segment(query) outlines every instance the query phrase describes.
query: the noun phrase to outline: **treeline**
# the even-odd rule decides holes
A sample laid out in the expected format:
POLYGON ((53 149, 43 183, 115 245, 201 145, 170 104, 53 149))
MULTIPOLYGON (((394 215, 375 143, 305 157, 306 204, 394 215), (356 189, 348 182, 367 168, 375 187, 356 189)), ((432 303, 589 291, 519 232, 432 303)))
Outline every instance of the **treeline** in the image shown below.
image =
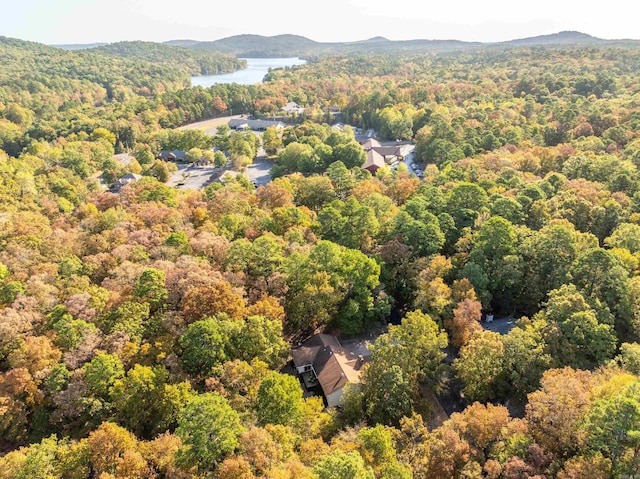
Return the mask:
POLYGON ((87 50, 112 56, 142 60, 150 62, 178 66, 184 69, 192 76, 209 75, 232 72, 242 68, 246 68, 246 60, 240 60, 230 55, 219 52, 197 50, 151 42, 133 41, 135 42, 119 42, 106 45, 87 50))

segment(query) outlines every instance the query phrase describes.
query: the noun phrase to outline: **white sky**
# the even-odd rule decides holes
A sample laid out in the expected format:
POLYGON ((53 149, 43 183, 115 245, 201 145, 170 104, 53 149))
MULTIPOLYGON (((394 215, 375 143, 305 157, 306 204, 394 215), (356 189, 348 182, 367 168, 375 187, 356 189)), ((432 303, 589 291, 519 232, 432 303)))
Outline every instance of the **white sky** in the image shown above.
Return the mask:
POLYGON ((313 2, 300 0, 11 0, 2 0, 3 5, 0 17, 0 35, 53 44, 107 42, 126 40, 164 41, 174 39, 213 40, 236 34, 248 33, 270 35, 289 33, 302 35, 317 41, 352 41, 381 36, 394 40, 411 39, 451 39, 492 42, 558 32, 564 30, 576 30, 606 39, 640 38, 633 2, 626 0, 609 0, 594 8, 583 0, 539 0, 535 2, 495 0, 326 0, 313 2))

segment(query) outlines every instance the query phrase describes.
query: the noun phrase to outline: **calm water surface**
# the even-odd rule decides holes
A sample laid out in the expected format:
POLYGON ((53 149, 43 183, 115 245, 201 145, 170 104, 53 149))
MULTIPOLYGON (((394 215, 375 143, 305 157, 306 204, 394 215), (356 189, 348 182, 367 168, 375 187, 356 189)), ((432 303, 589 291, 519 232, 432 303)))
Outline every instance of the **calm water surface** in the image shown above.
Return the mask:
POLYGON ((249 66, 245 69, 236 71, 232 73, 203 76, 197 76, 191 77, 191 82, 193 86, 209 87, 215 84, 222 83, 236 83, 246 85, 261 83, 270 68, 281 68, 287 66, 301 65, 307 62, 298 58, 244 58, 249 66))

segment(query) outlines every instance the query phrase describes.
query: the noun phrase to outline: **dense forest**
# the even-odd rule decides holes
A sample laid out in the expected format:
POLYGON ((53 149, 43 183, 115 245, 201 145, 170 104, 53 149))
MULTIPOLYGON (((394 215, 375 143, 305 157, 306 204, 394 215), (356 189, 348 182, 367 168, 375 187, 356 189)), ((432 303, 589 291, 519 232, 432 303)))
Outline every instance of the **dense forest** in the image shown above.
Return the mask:
POLYGON ((205 59, 175 48, 134 42, 74 52, 0 37, 0 339, 0 478, 439 479, 455 478, 530 479, 600 479, 640 476, 640 49, 616 45, 493 46, 454 52, 328 55, 300 67, 271 71, 263 84, 187 88, 192 68, 236 68, 240 65, 219 53, 205 59), (348 385, 340 408, 325 408, 322 396, 304 394, 300 380, 286 370, 292 348, 317 332, 374 338, 358 384, 348 385), (273 181, 257 188, 242 175, 195 191, 166 185, 173 163, 159 159, 162 150, 185 150, 190 162, 204 156, 242 168, 255 157, 261 142, 272 163, 273 181), (175 127, 234 111, 272 117, 290 100, 306 108, 283 130, 269 129, 260 136, 219 127, 215 135, 175 127), (366 154, 354 137, 355 128, 376 130, 380 138, 414 145, 423 179, 404 167, 382 167, 373 175, 361 168, 366 154), (517 320, 507 332, 493 332, 481 320, 486 313, 517 320), (142 176, 117 191, 107 186, 128 172, 142 176), (132 155, 126 164, 113 159, 116 152, 132 155))

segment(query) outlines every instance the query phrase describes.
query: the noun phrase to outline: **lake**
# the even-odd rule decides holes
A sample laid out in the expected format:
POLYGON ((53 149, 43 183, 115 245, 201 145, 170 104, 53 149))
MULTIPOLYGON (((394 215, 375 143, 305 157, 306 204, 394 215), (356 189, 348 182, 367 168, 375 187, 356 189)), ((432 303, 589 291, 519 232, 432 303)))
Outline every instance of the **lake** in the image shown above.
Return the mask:
POLYGON ((244 58, 247 62, 248 66, 246 69, 238 70, 232 73, 213 75, 191 77, 192 86, 196 86, 209 87, 215 84, 224 83, 236 83, 246 85, 261 83, 264 77, 268 72, 270 68, 281 68, 287 66, 302 65, 307 62, 298 58, 244 58))

